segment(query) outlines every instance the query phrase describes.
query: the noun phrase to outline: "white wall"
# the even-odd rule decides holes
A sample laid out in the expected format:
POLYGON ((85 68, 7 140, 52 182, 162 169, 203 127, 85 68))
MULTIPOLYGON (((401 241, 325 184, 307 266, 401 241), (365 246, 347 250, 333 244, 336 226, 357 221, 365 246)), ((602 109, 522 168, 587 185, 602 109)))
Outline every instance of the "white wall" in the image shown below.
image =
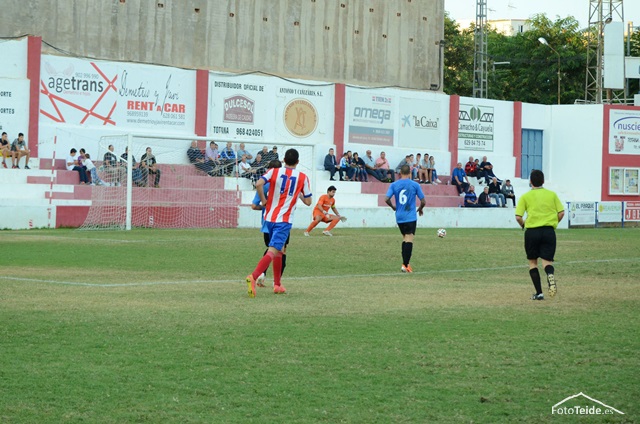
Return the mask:
POLYGON ((26 78, 27 72, 27 63, 28 39, 26 37, 16 40, 0 40, 0 55, 3 59, 2 64, 0 67, 0 78, 7 78, 22 79, 26 78))

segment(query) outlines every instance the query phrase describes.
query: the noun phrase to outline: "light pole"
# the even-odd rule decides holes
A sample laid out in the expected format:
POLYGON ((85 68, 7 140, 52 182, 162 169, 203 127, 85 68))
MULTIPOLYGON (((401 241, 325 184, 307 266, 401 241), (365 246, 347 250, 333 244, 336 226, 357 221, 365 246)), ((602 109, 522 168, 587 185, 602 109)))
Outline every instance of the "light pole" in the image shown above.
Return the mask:
POLYGON ((548 44, 547 40, 543 37, 541 37, 537 40, 542 44, 543 44, 547 46, 558 56, 557 75, 557 98, 558 104, 560 104, 561 84, 560 63, 560 55, 552 46, 548 44))

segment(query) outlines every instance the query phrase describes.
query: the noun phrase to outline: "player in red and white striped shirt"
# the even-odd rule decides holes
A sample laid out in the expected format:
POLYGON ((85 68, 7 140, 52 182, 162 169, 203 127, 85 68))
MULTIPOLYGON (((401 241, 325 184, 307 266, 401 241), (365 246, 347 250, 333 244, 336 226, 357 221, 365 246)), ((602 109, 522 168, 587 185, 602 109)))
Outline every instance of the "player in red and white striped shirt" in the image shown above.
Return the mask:
POLYGON ((249 296, 253 298, 256 294, 256 279, 273 261, 274 285, 274 294, 286 294, 286 289, 282 286, 280 281, 283 249, 289 236, 298 198, 302 200, 305 205, 310 206, 312 202, 312 196, 309 178, 303 173, 296 169, 299 159, 299 152, 294 149, 288 149, 284 155, 285 168, 271 168, 256 184, 256 190, 261 199, 261 203, 265 208, 265 223, 269 231, 270 239, 268 251, 259 262, 253 272, 247 276, 248 292, 249 296), (268 196, 264 194, 263 185, 269 183, 268 196))

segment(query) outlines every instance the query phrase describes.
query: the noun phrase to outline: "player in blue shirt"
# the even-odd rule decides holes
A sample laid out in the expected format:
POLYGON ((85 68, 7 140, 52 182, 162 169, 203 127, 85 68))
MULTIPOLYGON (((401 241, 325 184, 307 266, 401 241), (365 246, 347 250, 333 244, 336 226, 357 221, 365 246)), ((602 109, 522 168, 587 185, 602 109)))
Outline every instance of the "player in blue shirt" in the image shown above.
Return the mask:
MULTIPOLYGON (((267 253, 270 242, 270 234, 264 218, 265 210, 261 203, 260 195, 256 192, 251 206, 253 210, 258 210, 262 211, 261 216, 261 232, 263 233, 264 243, 267 248, 263 255, 267 253)), ((286 247, 290 240, 288 237, 283 250, 282 260, 281 277, 286 266, 286 247)), ((269 162, 267 169, 276 168, 282 168, 282 163, 276 159, 269 162)), ((260 287, 265 287, 265 274, 268 268, 256 280, 256 285, 260 287)), ((265 196, 265 198, 268 194, 270 183, 265 183, 263 188, 265 196)))
POLYGON ((396 212, 396 221, 403 236, 402 251, 403 264, 401 268, 401 272, 413 272, 409 262, 411 258, 415 231, 417 226, 417 215, 423 216, 423 210, 426 204, 424 195, 420 186, 417 182, 411 180, 411 168, 407 165, 402 165, 400 171, 400 179, 391 184, 386 194, 385 202, 396 212), (416 212, 415 201, 416 196, 420 199, 420 205, 416 212), (392 196, 395 198, 395 207, 391 200, 392 196))

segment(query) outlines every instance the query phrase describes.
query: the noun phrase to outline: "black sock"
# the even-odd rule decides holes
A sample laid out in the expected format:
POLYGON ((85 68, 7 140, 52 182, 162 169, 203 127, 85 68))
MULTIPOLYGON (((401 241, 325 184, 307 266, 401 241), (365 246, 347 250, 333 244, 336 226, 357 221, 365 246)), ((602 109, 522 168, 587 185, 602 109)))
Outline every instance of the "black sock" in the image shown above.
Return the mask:
POLYGON ((534 287, 536 291, 536 294, 540 294, 542 293, 541 282, 540 276, 538 268, 534 268, 529 270, 530 276, 532 280, 534 287))
POLYGON ((281 275, 282 276, 286 267, 286 259, 287 255, 285 254, 283 254, 282 257, 281 275))
POLYGON ((547 265, 544 269, 545 273, 548 275, 550 274, 554 274, 554 266, 552 265, 547 265))
POLYGON ((409 265, 412 255, 413 242, 406 242, 406 246, 407 254, 406 264, 409 265))
POLYGON ((402 250, 401 248, 403 264, 404 265, 406 266, 408 264, 407 247, 407 243, 403 241, 402 244, 402 250))

